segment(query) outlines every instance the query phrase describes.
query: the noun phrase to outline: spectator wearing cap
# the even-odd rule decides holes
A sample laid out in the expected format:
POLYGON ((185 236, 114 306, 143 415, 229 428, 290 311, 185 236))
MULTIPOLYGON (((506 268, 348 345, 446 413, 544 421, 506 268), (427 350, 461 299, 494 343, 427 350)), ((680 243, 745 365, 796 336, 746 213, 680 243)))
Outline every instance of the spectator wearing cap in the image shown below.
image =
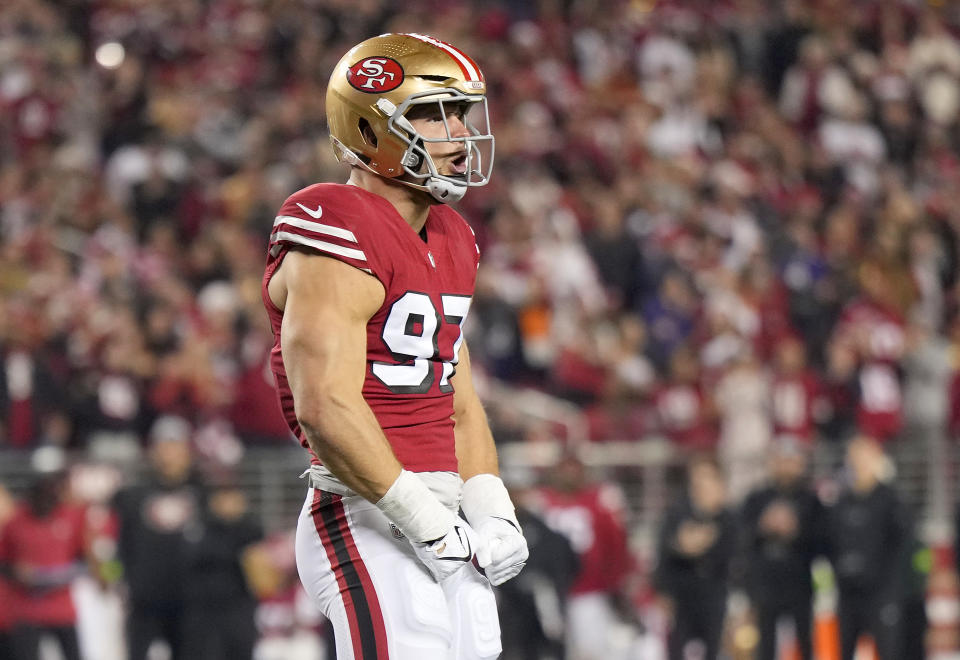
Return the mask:
POLYGON ((808 450, 796 439, 785 436, 774 444, 769 463, 769 481, 747 497, 741 509, 746 587, 756 614, 760 637, 757 660, 772 660, 776 658, 778 623, 783 619, 792 620, 801 660, 812 660, 812 561, 823 551, 822 506, 808 480, 808 450))
POLYGON ((251 548, 264 537, 261 528, 248 514, 248 503, 245 495, 235 478, 226 475, 210 486, 207 501, 198 528, 186 536, 184 594, 186 605, 182 658, 186 660, 252 660, 256 634, 254 618, 256 603, 248 583, 246 569, 251 548))
POLYGON ((128 593, 127 639, 130 660, 144 660, 153 641, 160 639, 169 645, 174 660, 181 658, 185 605, 184 597, 186 536, 198 527, 204 504, 204 490, 198 475, 193 471, 192 426, 182 418, 162 415, 154 423, 149 434, 151 470, 142 483, 132 483, 117 493, 114 503, 118 524, 118 557, 122 565, 128 593))
MULTIPOLYGON (((65 464, 62 454, 56 453, 51 461, 35 461, 35 471, 24 502, 18 507, 4 527, 0 539, 0 571, 10 577, 10 590, 8 604, 12 604, 13 626, 11 638, 14 656, 18 660, 39 660, 41 640, 48 637, 55 639, 65 660, 81 660, 76 627, 76 612, 71 592, 72 581, 87 570, 88 547, 85 510, 67 500, 65 464)), ((48 453, 40 449, 34 458, 47 459, 48 453)))

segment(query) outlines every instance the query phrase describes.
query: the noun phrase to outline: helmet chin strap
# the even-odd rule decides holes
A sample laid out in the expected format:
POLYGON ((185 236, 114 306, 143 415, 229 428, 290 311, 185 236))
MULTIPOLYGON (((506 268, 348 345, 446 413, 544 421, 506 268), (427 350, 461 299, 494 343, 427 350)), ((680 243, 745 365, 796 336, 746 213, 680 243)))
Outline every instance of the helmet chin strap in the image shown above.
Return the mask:
POLYGON ((452 203, 461 200, 464 196, 467 190, 468 186, 464 185, 458 185, 452 182, 431 176, 427 180, 427 184, 419 184, 399 178, 389 179, 409 187, 426 192, 439 202, 444 203, 452 203))
POLYGON ((458 185, 449 181, 439 179, 431 176, 426 187, 429 193, 438 201, 444 203, 456 202, 463 198, 467 190, 468 186, 464 185, 458 185))

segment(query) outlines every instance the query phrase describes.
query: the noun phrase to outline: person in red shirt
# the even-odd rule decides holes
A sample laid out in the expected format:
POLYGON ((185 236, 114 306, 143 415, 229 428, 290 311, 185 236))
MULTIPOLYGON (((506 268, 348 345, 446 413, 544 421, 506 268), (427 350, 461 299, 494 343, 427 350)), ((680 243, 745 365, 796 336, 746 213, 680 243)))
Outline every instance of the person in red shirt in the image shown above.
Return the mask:
MULTIPOLYGON (((860 266, 859 279, 862 295, 846 305, 836 326, 832 340, 836 346, 831 353, 831 361, 838 355, 849 354, 854 364, 852 374, 857 386, 856 424, 859 431, 883 441, 889 440, 899 433, 903 425, 902 359, 906 348, 905 320, 902 311, 903 307, 896 295, 895 281, 877 260, 868 259, 860 266)), ((830 364, 832 371, 843 371, 834 364, 830 364)))
POLYGON ((624 499, 621 492, 609 483, 595 484, 588 481, 583 463, 572 453, 563 458, 552 472, 550 484, 531 494, 528 504, 542 516, 548 527, 566 537, 579 558, 580 569, 570 589, 567 607, 567 641, 570 658, 609 658, 610 633, 623 612, 624 592, 632 563, 627 540, 624 499))
POLYGON ((789 333, 777 341, 774 351, 772 394, 772 414, 774 426, 774 434, 776 438, 790 437, 799 441, 809 448, 815 438, 817 422, 824 416, 829 406, 825 398, 823 387, 814 371, 808 368, 807 363, 806 348, 801 338, 789 333))
POLYGON ((696 356, 688 346, 681 346, 671 355, 669 376, 661 387, 654 393, 653 400, 657 416, 659 430, 679 448, 691 451, 711 450, 716 445, 716 433, 712 421, 711 405, 700 384, 700 368, 696 356))
POLYGON ((25 502, 14 511, 0 539, 0 565, 11 578, 12 599, 16 614, 12 637, 16 658, 26 660, 38 659, 41 637, 52 635, 58 642, 65 660, 80 660, 76 626, 76 613, 70 590, 71 582, 86 569, 85 514, 83 509, 65 501, 63 486, 66 477, 61 473, 48 473, 37 476, 29 489, 25 502))

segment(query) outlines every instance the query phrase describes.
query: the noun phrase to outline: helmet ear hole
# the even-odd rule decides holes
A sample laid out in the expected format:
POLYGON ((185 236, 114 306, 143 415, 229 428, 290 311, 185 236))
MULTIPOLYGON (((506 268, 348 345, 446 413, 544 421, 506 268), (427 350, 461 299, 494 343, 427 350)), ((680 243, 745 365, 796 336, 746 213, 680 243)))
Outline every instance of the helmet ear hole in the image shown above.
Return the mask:
POLYGON ((368 120, 364 118, 360 118, 358 124, 358 128, 365 142, 376 148, 378 144, 378 140, 374 131, 368 120))

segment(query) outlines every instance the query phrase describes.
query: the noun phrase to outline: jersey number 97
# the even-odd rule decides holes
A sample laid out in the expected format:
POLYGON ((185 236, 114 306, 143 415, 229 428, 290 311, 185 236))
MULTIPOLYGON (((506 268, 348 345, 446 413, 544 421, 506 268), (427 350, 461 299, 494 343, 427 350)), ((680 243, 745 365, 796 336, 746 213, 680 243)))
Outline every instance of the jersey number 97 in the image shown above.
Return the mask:
POLYGON ((442 362, 442 373, 439 384, 440 393, 453 392, 453 386, 448 382, 455 372, 460 347, 463 341, 462 327, 471 303, 471 296, 441 294, 441 311, 437 310, 429 295, 409 290, 392 304, 382 331, 382 339, 396 361, 392 363, 378 361, 373 363, 372 372, 391 392, 399 394, 423 394, 429 391, 435 380, 435 372, 432 362, 442 362), (449 353, 439 346, 441 323, 456 325, 456 338, 449 353))

